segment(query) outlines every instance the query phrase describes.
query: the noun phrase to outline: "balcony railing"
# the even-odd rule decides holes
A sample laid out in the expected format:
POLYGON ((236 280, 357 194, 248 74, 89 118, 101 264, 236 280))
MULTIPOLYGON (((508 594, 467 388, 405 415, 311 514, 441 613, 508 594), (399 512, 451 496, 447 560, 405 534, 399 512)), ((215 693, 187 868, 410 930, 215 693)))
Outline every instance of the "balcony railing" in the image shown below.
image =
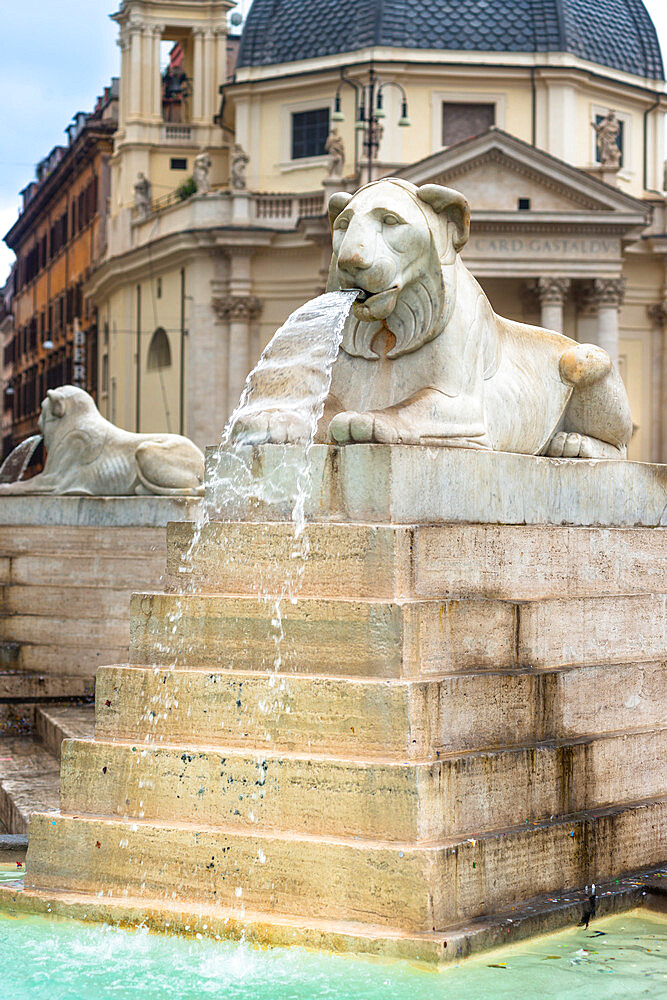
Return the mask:
POLYGON ((165 124, 162 128, 162 141, 166 143, 183 144, 188 144, 193 141, 192 136, 193 131, 191 125, 179 124, 165 124))
MULTIPOLYGON (((219 191, 224 200, 219 202, 217 224, 226 225, 232 221, 232 201, 235 195, 243 193, 248 199, 247 208, 251 221, 261 227, 283 230, 295 230, 300 219, 318 217, 325 213, 324 194, 319 192, 302 194, 219 191)), ((134 207, 132 211, 133 223, 139 224, 177 205, 186 203, 191 196, 190 191, 185 192, 181 187, 152 200, 149 210, 142 214, 134 207)), ((206 223, 211 224, 210 215, 206 223)))
POLYGON ((318 216, 324 213, 324 193, 296 195, 278 193, 274 194, 252 194, 256 221, 277 224, 283 224, 290 228, 294 228, 300 218, 318 216))

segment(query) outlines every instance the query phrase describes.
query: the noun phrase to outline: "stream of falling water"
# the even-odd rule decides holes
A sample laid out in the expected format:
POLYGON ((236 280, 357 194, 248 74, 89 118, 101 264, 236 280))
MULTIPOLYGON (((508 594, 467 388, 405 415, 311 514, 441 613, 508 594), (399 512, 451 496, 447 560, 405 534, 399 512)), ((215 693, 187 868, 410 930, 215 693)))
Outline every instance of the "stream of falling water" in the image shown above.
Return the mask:
MULTIPOLYGON (((182 559, 181 574, 192 575, 203 532, 210 521, 229 522, 242 519, 252 505, 261 503, 280 512, 281 519, 287 509, 293 528, 293 543, 288 559, 273 567, 256 567, 256 597, 273 605, 272 623, 276 653, 273 665, 277 671, 281 665, 281 643, 284 638, 281 609, 284 601, 296 602, 308 552, 308 540, 305 532, 306 508, 311 489, 310 453, 330 388, 332 367, 339 350, 344 326, 357 292, 338 291, 323 294, 298 308, 276 332, 247 379, 239 403, 227 423, 217 450, 207 466, 205 499, 196 518, 192 540, 182 559), (270 470, 259 473, 253 468, 253 447, 270 439, 275 442, 291 440, 290 446, 274 444, 282 453, 270 470)), ((173 616, 172 625, 175 636, 183 613, 182 605, 173 616)), ((222 561, 236 558, 225 543, 220 554, 222 561)), ((191 593, 197 586, 195 577, 189 589, 191 593)))
MULTIPOLYGON (((168 630, 163 644, 154 644, 156 676, 179 665, 197 665, 197 655, 186 635, 188 598, 201 590, 197 575, 198 555, 207 545, 206 527, 217 522, 216 555, 226 580, 232 578, 239 554, 234 551, 233 522, 245 520, 250 508, 261 504, 267 520, 292 521, 289 541, 269 560, 254 557, 253 545, 245 545, 245 559, 253 562, 251 573, 245 565, 244 579, 252 579, 252 595, 266 606, 268 648, 274 652, 252 666, 270 672, 266 697, 257 705, 258 722, 267 719, 264 743, 272 741, 269 720, 288 708, 283 701, 285 687, 283 610, 286 602, 297 603, 309 550, 305 515, 311 488, 311 450, 331 383, 332 367, 338 353, 346 320, 357 293, 339 291, 320 295, 293 312, 271 339, 246 381, 239 403, 228 421, 217 450, 208 456, 205 497, 194 523, 191 540, 180 561, 178 591, 168 618, 168 630), (270 470, 256 471, 254 446, 269 440, 293 443, 271 445, 275 452, 270 470)), ((172 702, 165 688, 145 707, 146 749, 135 758, 143 771, 139 787, 150 789, 153 783, 145 757, 151 744, 163 741, 156 724, 167 719, 172 702)), ((259 751, 254 757, 260 779, 267 762, 259 751)), ((236 888, 237 905, 243 913, 242 888, 236 888)), ((256 861, 259 866, 266 861, 260 848, 256 861)), ((256 821, 251 807, 247 817, 251 823, 256 821)), ((234 663, 220 662, 221 670, 234 663)), ((264 526, 258 523, 255 530, 262 533, 264 526)), ((144 818, 140 801, 138 818, 144 818)))

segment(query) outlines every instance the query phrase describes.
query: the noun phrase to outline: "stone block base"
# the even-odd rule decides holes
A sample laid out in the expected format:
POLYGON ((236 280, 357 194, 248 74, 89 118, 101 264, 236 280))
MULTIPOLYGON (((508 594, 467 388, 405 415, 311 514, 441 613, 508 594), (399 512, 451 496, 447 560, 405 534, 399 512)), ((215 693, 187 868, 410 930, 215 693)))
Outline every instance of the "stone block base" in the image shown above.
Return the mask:
POLYGON ((73 675, 92 677, 100 664, 127 659, 129 600, 133 589, 159 586, 164 572, 166 523, 192 516, 198 502, 179 498, 138 497, 118 498, 90 497, 0 496, 0 582, 3 591, 0 606, 0 644, 13 644, 16 670, 61 677, 73 675))
MULTIPOLYGON (((310 452, 313 486, 306 512, 315 521, 418 524, 463 522, 470 523, 637 526, 667 525, 667 466, 622 461, 559 459, 465 449, 394 445, 359 444, 350 446, 315 445, 310 452)), ((256 476, 270 478, 278 485, 284 479, 285 451, 295 446, 265 445, 249 450, 247 460, 256 476)), ((230 513, 233 520, 291 518, 291 509, 260 504, 238 507, 230 513)), ((217 449, 208 450, 208 465, 217 461, 217 449)), ((218 474, 224 478, 227 467, 222 453, 218 474)), ((207 498, 215 500, 208 485, 207 498)))
MULTIPOLYGON (((26 878, 28 899, 101 905, 162 913, 194 910, 218 927, 262 926, 267 940, 327 943, 440 960, 464 922, 504 913, 540 893, 557 894, 658 863, 665 857, 664 747, 665 529, 641 527, 415 523, 420 516, 437 522, 453 509, 449 500, 429 508, 436 482, 454 484, 458 458, 424 449, 357 449, 336 468, 338 487, 327 495, 333 511, 347 505, 340 523, 310 523, 311 552, 298 601, 282 603, 279 647, 274 603, 256 600, 257 581, 291 571, 289 526, 273 523, 210 524, 187 560, 193 527, 172 524, 169 535, 169 590, 136 595, 132 603, 130 662, 98 670, 95 740, 67 740, 63 747, 61 813, 32 819, 26 878), (391 515, 407 523, 347 523, 353 509, 360 522, 391 515), (351 472, 355 462, 368 463, 357 482, 351 472), (235 560, 219 558, 233 544, 235 560), (374 473, 385 475, 373 494, 374 473)), ((602 463, 566 463, 559 497, 548 477, 562 466, 536 459, 547 491, 531 491, 532 517, 575 519, 602 488, 602 463), (576 481, 576 502, 567 498, 576 481)), ((603 516, 642 525, 657 519, 656 493, 631 509, 623 505, 642 478, 626 465, 603 516)), ((498 499, 487 477, 486 515, 510 517, 512 501, 498 499)), ((498 456, 481 456, 491 474, 498 456)), ((332 448, 317 453, 330 463, 332 448)))

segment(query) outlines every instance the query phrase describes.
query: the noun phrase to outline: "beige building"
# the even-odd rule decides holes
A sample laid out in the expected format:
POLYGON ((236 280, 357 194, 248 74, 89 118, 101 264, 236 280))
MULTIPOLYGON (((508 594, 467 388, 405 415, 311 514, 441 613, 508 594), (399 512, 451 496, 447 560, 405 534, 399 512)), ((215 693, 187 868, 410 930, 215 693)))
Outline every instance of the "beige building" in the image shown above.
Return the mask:
POLYGON ((472 203, 472 234, 463 256, 500 314, 562 330, 578 341, 599 343, 618 359, 630 393, 636 429, 629 454, 635 459, 667 461, 665 292, 664 72, 655 31, 641 0, 535 0, 520 8, 506 0, 494 0, 482 25, 472 5, 430 0, 411 5, 399 0, 255 0, 245 21, 234 78, 227 80, 226 0, 125 0, 118 14, 122 52, 120 123, 113 160, 109 256, 87 287, 108 337, 108 350, 100 355, 100 406, 109 419, 130 428, 182 430, 203 445, 216 441, 263 346, 292 309, 324 288, 330 245, 324 210, 326 193, 395 173, 417 183, 442 183, 461 190, 472 203), (182 99, 176 122, 159 64, 160 43, 167 39, 182 47, 182 99), (327 176, 341 166, 324 149, 333 126, 346 150, 341 180, 327 176), (206 153, 196 195, 183 181, 192 175, 197 154, 206 153))

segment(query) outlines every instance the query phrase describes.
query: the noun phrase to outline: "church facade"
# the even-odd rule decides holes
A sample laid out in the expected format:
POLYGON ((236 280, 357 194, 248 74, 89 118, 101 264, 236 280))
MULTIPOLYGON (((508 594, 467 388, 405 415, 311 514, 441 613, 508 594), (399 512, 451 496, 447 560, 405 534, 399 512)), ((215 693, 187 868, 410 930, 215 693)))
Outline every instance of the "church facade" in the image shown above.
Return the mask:
POLYGON ((665 325, 667 321, 664 162, 665 75, 655 31, 641 0, 603 3, 606 17, 588 0, 551 0, 520 5, 498 0, 483 24, 470 3, 327 0, 254 0, 243 29, 235 72, 230 76, 223 28, 229 3, 178 2, 178 25, 170 2, 125 0, 117 17, 126 48, 121 77, 120 119, 114 154, 108 256, 86 286, 107 344, 99 404, 106 417, 135 430, 181 430, 202 445, 215 443, 262 348, 291 310, 325 288, 330 250, 326 203, 329 194, 387 175, 452 187, 464 193, 472 207, 472 231, 462 256, 500 314, 561 331, 576 340, 602 345, 617 360, 628 387, 635 426, 630 458, 667 462, 665 325), (160 102, 159 41, 167 35, 183 40, 189 105, 178 123, 160 102), (179 194, 171 168, 173 160, 185 160, 194 185, 179 194))

